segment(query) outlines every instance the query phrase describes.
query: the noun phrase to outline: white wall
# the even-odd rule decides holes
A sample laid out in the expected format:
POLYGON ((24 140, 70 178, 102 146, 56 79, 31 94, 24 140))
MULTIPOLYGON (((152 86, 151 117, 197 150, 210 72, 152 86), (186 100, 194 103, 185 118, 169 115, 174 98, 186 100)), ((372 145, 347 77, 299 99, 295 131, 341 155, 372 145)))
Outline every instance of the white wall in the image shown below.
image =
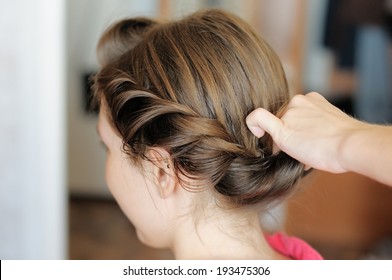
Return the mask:
POLYGON ((2 0, 0 6, 0 132, 0 259, 61 259, 66 258, 67 235, 65 165, 65 135, 64 46, 65 42, 64 23, 65 8, 62 0, 51 1, 39 0, 35 1, 25 0, 16 0, 10 1, 2 0))

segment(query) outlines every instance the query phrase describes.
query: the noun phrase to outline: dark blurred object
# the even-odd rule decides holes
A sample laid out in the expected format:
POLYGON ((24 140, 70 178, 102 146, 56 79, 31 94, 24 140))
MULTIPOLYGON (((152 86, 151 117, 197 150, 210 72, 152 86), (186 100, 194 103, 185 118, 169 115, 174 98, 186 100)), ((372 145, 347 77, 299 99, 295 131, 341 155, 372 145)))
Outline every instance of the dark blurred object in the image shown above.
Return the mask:
POLYGON ((392 38, 392 14, 388 14, 386 17, 386 28, 388 32, 388 34, 391 40, 392 38))
POLYGON ((355 67, 356 47, 357 35, 358 27, 362 25, 370 25, 387 26, 387 11, 385 8, 385 0, 329 0, 328 2, 325 26, 324 32, 323 45, 332 50, 336 56, 338 66, 342 69, 352 69, 355 67))
MULTIPOLYGON (((356 78, 356 86, 352 90, 352 110, 355 117, 367 122, 376 123, 388 123, 392 121, 392 87, 391 83, 392 69, 390 61, 390 44, 391 24, 390 13, 391 15, 390 1, 384 0, 328 0, 327 11, 323 42, 324 46, 332 50, 336 60, 336 67, 335 72, 351 72, 356 78)), ((340 92, 331 92, 335 95, 340 92)))
POLYGON ((344 112, 349 115, 354 116, 353 107, 353 100, 351 96, 345 95, 341 95, 343 96, 338 96, 334 98, 329 100, 333 105, 337 107, 344 112))
POLYGON ((83 83, 83 107, 86 113, 96 115, 99 113, 99 108, 92 102, 93 100, 92 82, 92 77, 94 76, 95 72, 88 72, 82 75, 83 83))

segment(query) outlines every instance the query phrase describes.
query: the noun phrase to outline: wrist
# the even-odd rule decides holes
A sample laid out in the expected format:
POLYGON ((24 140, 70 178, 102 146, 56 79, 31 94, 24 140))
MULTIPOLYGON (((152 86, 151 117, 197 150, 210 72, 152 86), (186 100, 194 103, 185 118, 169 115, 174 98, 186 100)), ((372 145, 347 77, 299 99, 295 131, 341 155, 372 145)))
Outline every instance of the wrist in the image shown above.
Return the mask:
POLYGON ((343 131, 338 151, 338 161, 342 169, 346 171, 350 171, 357 172, 356 167, 356 162, 361 162, 364 157, 363 153, 364 151, 363 147, 367 147, 372 144, 368 142, 372 140, 368 136, 370 132, 370 135, 374 125, 366 123, 353 119, 352 118, 353 122, 343 131))

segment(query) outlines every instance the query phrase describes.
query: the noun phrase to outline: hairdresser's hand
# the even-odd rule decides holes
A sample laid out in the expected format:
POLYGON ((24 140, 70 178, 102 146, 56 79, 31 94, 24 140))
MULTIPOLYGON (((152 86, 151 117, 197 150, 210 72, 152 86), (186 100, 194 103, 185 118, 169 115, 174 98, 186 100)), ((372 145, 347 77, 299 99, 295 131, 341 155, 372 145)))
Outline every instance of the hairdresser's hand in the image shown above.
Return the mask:
POLYGON ((254 111, 247 117, 246 121, 249 128, 255 136, 262 137, 265 132, 271 135, 276 145, 283 151, 305 164, 314 168, 336 173, 348 171, 341 160, 342 152, 352 132, 358 129, 362 129, 366 124, 352 118, 342 112, 331 104, 323 97, 317 93, 313 92, 306 95, 298 95, 293 98, 288 105, 281 119, 278 118, 266 110, 259 108, 254 111))

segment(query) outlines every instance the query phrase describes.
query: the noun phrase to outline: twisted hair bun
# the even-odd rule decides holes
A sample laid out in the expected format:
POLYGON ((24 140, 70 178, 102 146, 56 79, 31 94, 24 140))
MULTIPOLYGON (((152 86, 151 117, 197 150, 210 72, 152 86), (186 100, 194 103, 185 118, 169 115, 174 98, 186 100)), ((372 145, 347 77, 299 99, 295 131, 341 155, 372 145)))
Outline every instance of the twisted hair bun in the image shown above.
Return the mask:
POLYGON ((160 24, 143 19, 147 24, 140 33, 140 25, 128 24, 141 19, 125 20, 114 25, 103 36, 104 45, 112 46, 114 53, 105 55, 103 66, 95 78, 95 93, 98 100, 104 101, 112 122, 124 141, 124 150, 134 159, 147 158, 147 150, 152 147, 162 147, 171 154, 176 170, 195 180, 209 181, 221 197, 235 205, 245 205, 272 201, 289 193, 303 172, 303 165, 284 153, 272 154, 272 140, 268 135, 259 140, 246 127, 245 118, 254 108, 263 107, 275 114, 289 101, 287 82, 279 60, 270 47, 242 20, 230 14, 214 9, 193 14, 181 20, 160 24), (118 34, 123 34, 133 43, 125 44, 126 40, 118 40, 118 34))

